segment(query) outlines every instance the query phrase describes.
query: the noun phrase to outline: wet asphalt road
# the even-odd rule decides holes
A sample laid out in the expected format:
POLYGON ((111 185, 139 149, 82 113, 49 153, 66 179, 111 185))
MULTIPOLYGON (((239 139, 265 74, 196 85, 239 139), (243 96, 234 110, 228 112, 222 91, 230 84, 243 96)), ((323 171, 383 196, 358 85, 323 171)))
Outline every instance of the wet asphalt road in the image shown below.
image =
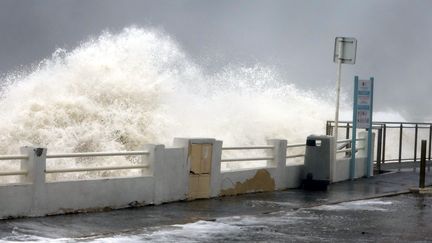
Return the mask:
POLYGON ((407 189, 417 184, 417 176, 411 173, 396 173, 383 176, 341 183, 333 184, 327 192, 307 192, 300 190, 290 190, 278 192, 250 194, 241 196, 173 203, 155 206, 95 213, 68 215, 28 219, 4 220, 0 222, 0 241, 89 241, 104 242, 108 241, 131 242, 144 241, 175 242, 222 242, 245 241, 291 242, 402 242, 432 242, 432 197, 407 194, 407 189))

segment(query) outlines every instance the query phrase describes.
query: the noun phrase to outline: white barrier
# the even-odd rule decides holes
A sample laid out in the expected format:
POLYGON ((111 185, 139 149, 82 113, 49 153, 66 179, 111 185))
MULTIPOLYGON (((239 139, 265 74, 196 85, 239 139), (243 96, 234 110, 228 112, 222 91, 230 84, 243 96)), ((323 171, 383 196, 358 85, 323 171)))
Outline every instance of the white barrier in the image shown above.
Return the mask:
MULTIPOLYGON (((367 132, 360 132, 358 136, 357 143, 357 147, 356 145, 358 151, 356 155, 355 167, 356 169, 354 178, 359 178, 363 177, 367 175, 366 169, 367 157, 367 132)), ((336 161, 335 159, 333 174, 331 182, 338 182, 347 180, 351 177, 349 176, 350 162, 350 157, 337 158, 336 161)), ((341 149, 337 151, 341 153, 346 152, 351 152, 351 149, 341 149)), ((373 134, 372 139, 372 152, 374 147, 374 138, 375 134, 373 134)), ((373 166, 370 166, 370 174, 373 175, 373 166)), ((337 142, 344 142, 341 140, 337 142)))
MULTIPOLYGON (((6 184, 0 185, 0 218, 27 216, 39 216, 75 212, 94 211, 152 204, 157 204, 187 199, 206 198, 255 192, 280 190, 290 188, 296 188, 300 186, 304 167, 303 163, 287 163, 288 159, 304 157, 304 153, 295 150, 303 148, 305 144, 288 144, 287 140, 279 139, 268 140, 266 145, 250 146, 222 147, 223 142, 215 139, 197 138, 199 139, 177 138, 173 141, 175 148, 167 148, 163 145, 145 145, 142 151, 73 153, 65 154, 47 154, 47 148, 22 147, 20 155, 10 155, 0 156, 0 160, 20 160, 20 169, 12 171, 0 171, 0 176, 20 176, 20 181, 16 184, 6 184), (77 168, 46 168, 46 160, 79 157, 98 157, 101 156, 138 156, 142 158, 141 164, 114 166, 83 167, 77 168), (139 176, 129 177, 110 177, 105 178, 67 181, 46 181, 46 176, 55 173, 73 173, 87 171, 116 170, 128 170, 137 168, 142 172, 139 176), (221 170, 221 163, 243 163, 258 160, 266 161, 264 166, 257 168, 246 168, 231 170, 221 170), (226 158, 222 159, 222 152, 236 150, 244 151, 253 150, 263 151, 263 155, 258 157, 252 156, 226 158)), ((346 158, 334 162, 341 172, 335 176, 334 181, 346 179, 348 171, 346 158)), ((359 150, 358 161, 360 170, 367 150, 359 150)), ((359 147, 365 147, 365 140, 360 136, 359 147)))

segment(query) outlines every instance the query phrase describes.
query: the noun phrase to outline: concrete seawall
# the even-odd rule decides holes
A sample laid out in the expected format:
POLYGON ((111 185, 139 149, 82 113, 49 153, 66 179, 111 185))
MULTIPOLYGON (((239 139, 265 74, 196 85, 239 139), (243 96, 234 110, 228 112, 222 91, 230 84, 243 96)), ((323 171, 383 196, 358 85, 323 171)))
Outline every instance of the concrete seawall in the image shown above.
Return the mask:
MULTIPOLYGON (((304 163, 287 163, 287 141, 278 139, 268 140, 269 158, 263 167, 225 170, 221 170, 223 142, 215 139, 198 139, 176 138, 174 142, 174 147, 168 148, 163 145, 147 145, 143 147, 149 153, 142 156, 142 161, 147 163, 140 176, 128 177, 114 177, 98 179, 46 182, 46 169, 47 149, 43 148, 24 147, 21 154, 28 155, 27 159, 20 161, 27 172, 21 178, 19 183, 0 185, 0 218, 41 216, 79 212, 99 211, 109 209, 115 209, 178 201, 259 192, 265 192, 300 187, 303 176, 304 163)), ((347 157, 335 161, 333 181, 348 180, 347 157)), ((365 153, 360 153, 357 157, 358 170, 357 177, 364 176, 362 164, 365 163, 365 153)))

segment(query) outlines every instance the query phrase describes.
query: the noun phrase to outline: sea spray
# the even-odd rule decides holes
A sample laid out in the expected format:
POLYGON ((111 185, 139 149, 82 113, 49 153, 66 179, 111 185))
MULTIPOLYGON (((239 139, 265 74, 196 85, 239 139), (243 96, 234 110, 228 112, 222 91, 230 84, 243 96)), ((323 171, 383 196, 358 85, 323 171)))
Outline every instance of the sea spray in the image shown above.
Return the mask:
MULTIPOLYGON (((105 33, 97 38, 83 43, 72 51, 58 49, 52 57, 43 61, 30 73, 3 77, 0 104, 0 154, 17 154, 20 146, 31 145, 47 147, 49 152, 119 151, 141 149, 145 143, 160 143, 171 145, 173 137, 212 137, 223 140, 225 145, 241 145, 264 144, 269 138, 286 138, 291 143, 304 142, 307 135, 324 133, 325 120, 332 118, 334 112, 333 101, 318 96, 310 91, 300 90, 287 80, 283 80, 273 68, 257 64, 253 66, 228 65, 217 73, 208 74, 198 63, 194 63, 171 37, 157 31, 131 27, 118 34, 105 33)), ((103 163, 110 165, 128 163, 133 158, 117 159, 105 159, 103 163)), ((57 160, 47 165, 54 167, 71 167, 71 160, 57 160)), ((72 165, 99 163, 99 160, 80 159, 72 165)), ((101 176, 109 176, 111 172, 100 172, 101 176)), ((139 163, 139 159, 131 162, 139 163)))
POLYGON ((331 103, 314 97, 314 93, 302 91, 280 79, 274 70, 258 65, 251 67, 228 67, 213 75, 206 75, 197 64, 192 62, 172 39, 158 32, 135 28, 128 28, 116 35, 106 33, 95 39, 84 43, 74 50, 68 52, 61 50, 55 52, 52 58, 44 61, 30 74, 15 79, 8 86, 4 86, 0 102, 1 154, 14 153, 23 145, 36 145, 47 146, 52 151, 64 152, 138 149, 143 143, 171 143, 174 136, 211 137, 223 139, 225 143, 236 144, 262 143, 268 138, 277 137, 295 139, 303 139, 305 135, 315 132, 322 133, 325 120, 331 118, 332 110, 331 103))

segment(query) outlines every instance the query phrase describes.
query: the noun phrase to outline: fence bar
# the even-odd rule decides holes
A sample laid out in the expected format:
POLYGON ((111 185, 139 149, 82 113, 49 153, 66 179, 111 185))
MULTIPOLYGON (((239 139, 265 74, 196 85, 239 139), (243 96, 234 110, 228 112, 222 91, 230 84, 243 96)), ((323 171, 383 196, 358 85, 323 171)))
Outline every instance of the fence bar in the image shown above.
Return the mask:
POLYGON ((429 144, 428 159, 429 163, 428 164, 428 172, 430 172, 430 168, 431 156, 431 152, 432 136, 432 125, 430 125, 429 130, 429 144))
POLYGON ((233 162, 250 161, 257 161, 270 160, 274 160, 274 157, 256 157, 254 158, 235 158, 225 159, 221 159, 221 162, 233 162))
POLYGON ((246 146, 230 147, 223 147, 222 150, 250 150, 267 149, 274 149, 274 146, 266 145, 262 145, 264 146, 246 146))
POLYGON ((347 148, 349 149, 345 149, 337 150, 337 153, 350 152, 351 152, 351 148, 347 148))
POLYGON ((98 167, 75 168, 63 169, 49 169, 45 170, 45 173, 64 173, 79 172, 96 171, 115 170, 135 169, 138 169, 149 168, 149 165, 133 165, 129 166, 126 166, 98 167))
POLYGON ((26 159, 30 158, 26 155, 1 155, 0 158, 0 160, 20 160, 26 159))
POLYGON ((415 134, 414 149, 414 156, 413 171, 416 172, 416 168, 417 156, 417 146, 418 130, 418 124, 416 124, 415 127, 415 134))
POLYGON ((426 157, 426 140, 422 140, 421 143, 421 150, 420 167, 419 185, 419 188, 424 188, 425 186, 425 175, 426 157))
POLYGON ((0 176, 10 176, 21 175, 25 175, 29 172, 22 170, 18 170, 20 171, 12 171, 4 172, 0 172, 0 176))
POLYGON ((286 156, 287 159, 292 158, 303 157, 306 155, 304 154, 298 154, 294 155, 286 156))
POLYGON ((384 124, 383 127, 383 137, 382 152, 382 163, 384 164, 386 160, 385 159, 386 142, 386 124, 384 124))
POLYGON ((148 155, 151 153, 148 151, 119 151, 117 152, 93 152, 73 153, 53 154, 49 154, 45 157, 48 158, 68 158, 87 157, 92 157, 111 156, 122 156, 141 155, 148 155))
POLYGON ((288 143, 287 148, 302 147, 307 145, 306 144, 302 144, 298 143, 300 144, 289 144, 288 143))
POLYGON ((402 146, 403 130, 403 125, 401 122, 400 126, 399 139, 399 148, 398 161, 399 165, 398 169, 399 173, 401 170, 402 154, 402 146))

